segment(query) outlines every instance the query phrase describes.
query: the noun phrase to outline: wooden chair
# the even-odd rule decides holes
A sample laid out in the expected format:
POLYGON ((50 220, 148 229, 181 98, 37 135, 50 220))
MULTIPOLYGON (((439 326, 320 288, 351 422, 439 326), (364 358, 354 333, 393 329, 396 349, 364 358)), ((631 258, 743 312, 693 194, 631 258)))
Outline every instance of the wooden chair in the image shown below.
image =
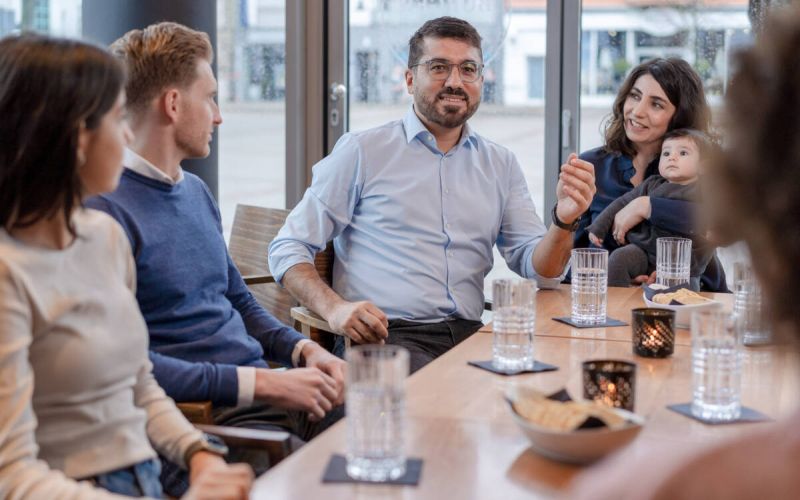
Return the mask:
MULTIPOLYGON (((262 306, 286 324, 292 324, 305 335, 327 348, 332 348, 333 339, 330 327, 326 321, 308 308, 299 305, 287 291, 276 284, 267 263, 268 247, 283 225, 288 214, 289 210, 260 207, 240 204, 237 206, 229 244, 229 250, 233 260, 253 294, 262 306)), ((333 247, 330 242, 324 251, 317 254, 315 258, 315 266, 322 279, 328 284, 332 282, 333 247)))

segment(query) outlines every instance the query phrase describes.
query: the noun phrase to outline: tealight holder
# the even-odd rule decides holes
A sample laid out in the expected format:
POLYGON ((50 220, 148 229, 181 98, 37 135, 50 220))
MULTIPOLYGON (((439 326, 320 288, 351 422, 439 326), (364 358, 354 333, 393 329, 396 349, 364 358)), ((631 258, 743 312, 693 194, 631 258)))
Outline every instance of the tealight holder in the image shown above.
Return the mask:
POLYGON ((636 364, 631 362, 616 360, 592 360, 583 362, 583 376, 584 398, 598 402, 614 408, 620 408, 630 411, 634 411, 635 391, 635 382, 636 364))
POLYGON ((654 358, 664 358, 673 354, 675 343, 675 311, 655 308, 638 308, 632 310, 632 334, 633 352, 640 356, 654 358))

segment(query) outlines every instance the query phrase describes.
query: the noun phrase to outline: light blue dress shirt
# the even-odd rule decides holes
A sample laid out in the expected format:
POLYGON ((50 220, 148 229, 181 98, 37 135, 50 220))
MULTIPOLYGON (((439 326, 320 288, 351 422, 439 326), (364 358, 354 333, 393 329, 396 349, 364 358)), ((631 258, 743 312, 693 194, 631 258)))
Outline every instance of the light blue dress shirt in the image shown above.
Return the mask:
POLYGON ((436 141, 411 108, 404 118, 366 131, 344 134, 330 155, 313 167, 313 181, 269 248, 269 266, 279 283, 288 269, 299 263, 313 263, 314 256, 333 238, 335 254, 332 288, 347 301, 371 301, 390 317, 421 322, 436 322, 451 318, 479 320, 484 307, 483 280, 493 266, 493 248, 495 244, 511 269, 525 278, 536 279, 541 288, 553 288, 561 280, 537 277, 532 265, 532 253, 547 230, 537 214, 520 167, 511 151, 480 136, 465 125, 460 142, 445 154, 437 148, 436 141))

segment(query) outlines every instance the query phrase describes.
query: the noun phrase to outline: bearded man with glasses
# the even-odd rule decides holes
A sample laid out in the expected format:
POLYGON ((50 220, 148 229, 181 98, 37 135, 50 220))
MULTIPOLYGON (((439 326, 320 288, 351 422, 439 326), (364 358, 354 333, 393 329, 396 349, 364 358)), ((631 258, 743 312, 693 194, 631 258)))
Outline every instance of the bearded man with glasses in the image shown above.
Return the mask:
MULTIPOLYGON (((449 16, 428 21, 410 38, 406 86, 414 101, 404 118, 369 130, 343 135, 330 155, 314 166, 313 182, 269 248, 269 266, 276 279, 303 304, 323 316, 335 331, 357 343, 396 343, 409 349, 412 373, 480 329, 484 301, 483 281, 493 264, 492 248, 495 244, 511 269, 523 277, 536 280, 541 288, 553 288, 560 282, 572 247, 572 231, 579 216, 587 209, 596 190, 593 167, 569 163, 562 168, 557 189, 558 201, 552 212, 554 223, 548 230, 536 212, 519 164, 511 151, 479 136, 467 123, 480 104, 483 79, 481 37, 470 23, 449 16), (319 279, 312 259, 333 239, 335 254, 332 288, 319 279)), ((336 354, 344 352, 344 338, 337 337, 336 354)))

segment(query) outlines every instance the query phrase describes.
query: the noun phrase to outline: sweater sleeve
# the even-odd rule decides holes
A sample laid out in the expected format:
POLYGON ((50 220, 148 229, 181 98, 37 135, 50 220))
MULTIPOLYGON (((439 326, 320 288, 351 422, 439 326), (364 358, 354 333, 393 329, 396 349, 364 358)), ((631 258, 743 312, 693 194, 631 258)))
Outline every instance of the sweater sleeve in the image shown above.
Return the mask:
POLYGON ((649 183, 646 180, 630 191, 619 197, 603 210, 595 220, 587 228, 587 232, 595 235, 601 240, 605 239, 606 235, 612 226, 616 215, 620 210, 626 206, 632 201, 646 192, 649 183))
POLYGON ((109 493, 84 481, 80 482, 69 478, 59 471, 50 469, 44 461, 37 459, 38 449, 35 439, 37 420, 32 407, 32 399, 34 382, 33 369, 29 361, 29 348, 32 341, 32 323, 30 309, 23 286, 13 277, 10 270, 0 262, 0 355, 0 445, 0 498, 12 498, 22 500, 36 500, 46 498, 70 500, 107 500, 128 498, 109 493))
POLYGON ((139 371, 134 389, 135 405, 146 410, 147 416, 147 434, 151 442, 159 453, 165 456, 171 461, 186 468, 188 464, 184 462, 185 453, 191 444, 203 438, 201 432, 188 422, 175 405, 174 401, 167 397, 163 390, 157 383, 152 374, 152 364, 147 359, 139 371))
POLYGON ((151 350, 149 354, 153 367, 153 373, 158 383, 171 398, 178 402, 199 401, 211 400, 214 405, 225 406, 236 406, 238 398, 238 379, 235 365, 205 362, 191 362, 164 355, 151 350))
POLYGON ((260 305, 249 291, 229 254, 228 258, 228 287, 226 295, 234 307, 241 315, 248 334, 258 340, 264 351, 264 359, 280 363, 288 367, 292 367, 291 355, 296 344, 305 337, 295 330, 280 322, 260 305))

